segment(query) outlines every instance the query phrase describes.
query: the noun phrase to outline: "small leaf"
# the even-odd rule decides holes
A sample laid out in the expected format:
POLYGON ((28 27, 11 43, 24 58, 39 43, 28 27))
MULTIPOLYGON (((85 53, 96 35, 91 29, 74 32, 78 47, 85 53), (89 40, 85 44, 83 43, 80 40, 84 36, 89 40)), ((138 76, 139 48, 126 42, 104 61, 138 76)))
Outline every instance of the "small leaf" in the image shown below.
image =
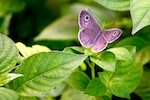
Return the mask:
POLYGON ((90 58, 92 62, 93 62, 103 69, 109 71, 115 71, 116 63, 116 59, 114 54, 110 52, 104 52, 101 56, 100 58, 90 57, 92 58, 90 58))
POLYGON ((96 96, 92 96, 85 94, 82 92, 76 89, 70 87, 65 90, 67 91, 64 91, 62 95, 60 100, 98 100, 94 97, 96 96))
POLYGON ((125 11, 129 10, 130 6, 130 0, 95 0, 96 2, 102 5, 107 8, 112 9, 110 10, 124 11, 125 11))
POLYGON ((87 57, 86 55, 73 54, 69 53, 57 52, 42 52, 44 53, 40 53, 30 56, 29 58, 25 59, 23 63, 19 66, 18 65, 18 69, 14 72, 23 74, 24 76, 15 80, 14 80, 12 84, 10 84, 13 89, 17 90, 20 94, 20 95, 27 96, 38 96, 42 95, 46 93, 62 82, 78 67, 87 57))
POLYGON ((121 60, 129 62, 132 62, 133 60, 133 58, 129 51, 125 48, 121 47, 116 47, 118 48, 112 48, 107 50, 107 51, 112 52, 115 56, 117 60, 121 60))
POLYGON ((1 74, 0 77, 0 86, 2 86, 17 78, 23 76, 22 74, 8 73, 3 73, 5 74, 1 74))
POLYGON ((99 96, 103 96, 106 92, 106 88, 104 84, 97 78, 95 78, 91 80, 88 85, 85 91, 85 93, 90 94, 88 95, 99 96))
POLYGON ((150 25, 150 4, 149 0, 131 0, 130 7, 131 7, 130 10, 131 15, 133 23, 133 27, 132 32, 133 35, 138 31, 143 28, 149 25, 150 25))
POLYGON ((70 75, 68 79, 67 78, 67 83, 71 86, 76 88, 81 91, 84 91, 86 88, 90 80, 90 79, 84 72, 80 71, 74 71, 76 72, 72 73, 71 77, 70 75))
POLYGON ((10 89, 4 88, 5 87, 0 87, 0 99, 3 100, 18 100, 19 95, 18 94, 18 93, 10 89))
POLYGON ((40 45, 33 45, 32 47, 28 47, 23 44, 24 43, 18 42, 17 41, 16 45, 23 57, 26 58, 34 54, 41 52, 49 52, 50 50, 48 47, 40 45))
POLYGON ((36 41, 43 40, 76 40, 77 38, 78 29, 77 20, 77 16, 73 15, 67 15, 69 16, 65 16, 61 18, 55 22, 46 27, 35 39, 36 41))
POLYGON ((9 38, 6 36, 2 34, 0 34, 0 74, 11 71, 13 69, 14 69, 17 62, 17 61, 19 54, 18 50, 15 45, 13 41, 9 38))
POLYGON ((79 53, 84 53, 83 48, 77 46, 74 46, 70 47, 66 47, 63 51, 63 52, 72 53, 78 54, 79 53))

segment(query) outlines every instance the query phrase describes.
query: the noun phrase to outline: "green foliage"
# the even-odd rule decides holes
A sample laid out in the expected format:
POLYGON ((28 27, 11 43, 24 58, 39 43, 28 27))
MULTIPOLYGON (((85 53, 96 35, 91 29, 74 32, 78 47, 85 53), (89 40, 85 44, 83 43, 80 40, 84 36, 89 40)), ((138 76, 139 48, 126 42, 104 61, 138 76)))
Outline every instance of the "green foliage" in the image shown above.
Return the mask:
POLYGON ((120 97, 119 100, 123 98, 132 99, 137 96, 130 97, 130 94, 134 92, 144 100, 148 100, 150 97, 149 93, 150 91, 149 87, 150 83, 148 79, 149 75, 150 49, 149 43, 150 35, 150 13, 150 4, 149 0, 25 0, 27 1, 21 0, 0 0, 0 30, 1 34, 0 35, 0 99, 5 100, 56 100, 59 96, 61 100, 114 100, 119 99, 113 96, 114 95, 120 97), (117 41, 110 43, 104 51, 96 53, 92 52, 90 48, 81 47, 78 40, 77 41, 79 28, 78 21, 78 16, 81 10, 88 10, 97 21, 102 31, 105 29, 114 28, 118 28, 122 29, 123 33, 121 37, 117 41))
POLYGON ((131 5, 130 3, 131 8, 130 6, 131 15, 133 23, 133 24, 132 34, 134 34, 138 31, 146 26, 150 25, 150 13, 149 15, 150 9, 150 4, 149 0, 139 0, 141 1, 137 0, 131 0, 131 5))
POLYGON ((70 75, 68 79, 67 78, 67 83, 71 86, 76 88, 81 91, 84 91, 87 87, 88 83, 89 85, 90 79, 84 72, 80 71, 74 71, 76 72, 72 73, 71 77, 70 75))
POLYGON ((19 92, 21 94, 19 95, 28 96, 39 96, 45 93, 54 88, 59 84, 65 80, 86 58, 88 56, 84 55, 80 55, 67 53, 57 52, 48 52, 46 53, 39 53, 32 56, 26 59, 25 60, 16 70, 15 73, 20 73, 24 75, 24 76, 13 81, 12 85, 11 83, 12 88, 19 92), (65 56, 68 59, 64 59, 65 56))
POLYGON ((13 69, 14 69, 17 62, 17 61, 19 54, 17 49, 14 43, 11 39, 4 35, 0 34, 0 74, 7 72, 9 72, 13 69))
POLYGON ((3 73, 5 74, 1 74, 0 77, 0 86, 2 86, 17 78, 23 76, 22 74, 8 73, 3 73))
POLYGON ((97 78, 95 78, 91 80, 88 85, 85 91, 85 93, 90 94, 88 95, 99 96, 103 96, 106 92, 106 88, 104 84, 97 78), (93 86, 94 86, 94 87, 93 88, 93 86))
POLYGON ((101 57, 96 58, 92 57, 90 58, 92 62, 93 62, 103 69, 109 71, 115 71, 116 63, 116 59, 114 54, 110 52, 103 52, 105 53, 101 54, 101 57))
POLYGON ((1 100, 18 100, 19 94, 16 92, 10 89, 2 87, 0 87, 0 96, 1 100))
POLYGON ((129 10, 130 8, 130 0, 110 0, 112 1, 108 0, 94 0, 97 2, 107 8, 108 8, 112 10, 125 11, 129 10))

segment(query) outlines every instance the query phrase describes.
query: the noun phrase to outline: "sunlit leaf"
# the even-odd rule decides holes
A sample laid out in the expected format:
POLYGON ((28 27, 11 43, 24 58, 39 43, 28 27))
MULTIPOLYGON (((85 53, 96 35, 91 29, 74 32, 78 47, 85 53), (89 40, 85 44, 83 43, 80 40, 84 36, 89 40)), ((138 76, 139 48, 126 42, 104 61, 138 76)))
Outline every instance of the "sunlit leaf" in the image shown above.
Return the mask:
POLYGON ((23 44, 24 43, 18 42, 17 41, 16 45, 23 57, 27 58, 28 57, 36 53, 43 52, 49 52, 50 50, 48 47, 40 45, 33 45, 32 47, 28 47, 23 44))
POLYGON ((71 86, 78 89, 79 90, 84 91, 86 88, 90 80, 90 78, 83 72, 79 71, 75 71, 75 72, 70 75, 72 76, 69 76, 68 80, 67 78, 67 83, 71 86))
POLYGON ((18 100, 19 95, 18 94, 18 93, 10 89, 4 88, 5 87, 0 87, 0 99, 3 100, 18 100))
POLYGON ((23 74, 24 76, 17 79, 13 81, 12 85, 11 83, 12 88, 19 92, 21 94, 19 95, 30 96, 39 96, 44 94, 51 90, 56 86, 62 82, 78 67, 87 57, 86 55, 73 54, 69 53, 57 52, 46 52, 44 53, 39 53, 29 57, 30 58, 25 59, 24 61, 18 68, 18 69, 14 72, 23 74))
POLYGON ((125 11, 129 10, 130 6, 130 0, 95 0, 96 2, 102 5, 107 8, 111 9, 112 10, 125 11))
POLYGON ((11 71, 14 67, 15 69, 16 62, 17 64, 17 59, 19 55, 18 50, 15 45, 13 41, 11 39, 4 35, 0 34, 0 74, 2 74, 2 73, 11 71))
POLYGON ((77 39, 78 27, 77 20, 77 16, 75 15, 67 15, 69 16, 65 16, 57 20, 45 28, 35 39, 36 41, 43 40, 75 40, 77 39))
POLYGON ((92 62, 93 62, 103 69, 106 70, 111 71, 115 71, 116 63, 116 59, 114 54, 110 52, 104 52, 101 56, 100 58, 90 57, 92 58, 90 58, 92 62))
POLYGON ((0 86, 2 86, 17 78, 23 76, 22 74, 8 73, 3 73, 5 74, 1 74, 0 77, 0 86))
POLYGON ((130 10, 133 23, 132 35, 133 34, 134 34, 138 31, 146 26, 150 25, 150 4, 149 0, 131 0, 130 10))

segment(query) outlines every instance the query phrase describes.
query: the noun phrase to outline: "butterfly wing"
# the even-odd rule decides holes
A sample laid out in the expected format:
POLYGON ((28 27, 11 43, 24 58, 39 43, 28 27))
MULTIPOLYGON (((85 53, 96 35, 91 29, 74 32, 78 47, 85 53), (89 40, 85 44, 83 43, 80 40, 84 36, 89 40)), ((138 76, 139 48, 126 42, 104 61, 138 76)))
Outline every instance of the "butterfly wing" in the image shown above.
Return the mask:
POLYGON ((108 43, 111 43, 118 39, 121 35, 122 34, 122 30, 121 30, 117 28, 111 28, 113 29, 108 29, 104 31, 103 30, 103 35, 105 39, 108 43))
POLYGON ((83 10, 82 10, 79 16, 78 21, 79 25, 81 29, 79 31, 78 36, 80 43, 86 47, 87 48, 89 48, 94 45, 94 43, 97 38, 100 34, 101 32, 99 31, 101 31, 99 27, 99 26, 91 15, 87 11, 83 10))
POLYGON ((93 52, 98 52, 102 51, 106 48, 108 44, 105 38, 101 35, 102 36, 99 36, 92 49, 93 52))
POLYGON ((80 43, 87 48, 91 48, 91 46, 93 46, 95 41, 96 41, 98 34, 99 33, 88 28, 83 28, 85 29, 82 29, 79 31, 78 36, 80 43))
POLYGON ((99 31, 100 29, 100 28, 95 19, 91 16, 89 12, 85 10, 82 10, 79 15, 78 17, 78 21, 80 28, 88 28, 99 31))

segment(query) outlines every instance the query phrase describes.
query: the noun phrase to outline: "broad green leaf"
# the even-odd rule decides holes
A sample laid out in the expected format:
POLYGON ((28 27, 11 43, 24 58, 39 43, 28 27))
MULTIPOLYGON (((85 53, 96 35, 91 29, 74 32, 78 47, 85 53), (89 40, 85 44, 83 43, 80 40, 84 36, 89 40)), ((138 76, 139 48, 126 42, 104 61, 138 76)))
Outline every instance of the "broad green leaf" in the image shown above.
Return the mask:
MULTIPOLYGON (((99 73, 99 77, 103 84, 105 84, 105 85, 110 92, 111 93, 114 95, 125 98, 130 98, 130 93, 133 92, 138 85, 140 81, 142 74, 142 68, 141 64, 140 64, 133 62, 129 62, 131 63, 127 65, 125 64, 121 64, 122 61, 118 61, 117 68, 116 66, 116 71, 114 72, 110 72, 106 71, 102 72, 99 73)), ((124 57, 123 55, 122 57, 124 57)))
POLYGON ((90 80, 90 79, 84 72, 80 71, 75 71, 75 72, 71 74, 71 77, 70 75, 66 82, 71 86, 81 91, 84 91, 86 88, 90 80))
POLYGON ((76 54, 80 53, 84 53, 83 48, 77 46, 73 46, 71 47, 66 47, 63 51, 63 52, 72 53, 76 53, 76 54))
POLYGON ((139 86, 136 88, 135 93, 141 97, 142 99, 143 100, 149 100, 150 96, 150 79, 149 81, 150 70, 149 66, 148 66, 144 68, 143 76, 139 86))
POLYGON ((3 73, 5 74, 1 74, 0 77, 0 86, 2 86, 17 78, 23 76, 22 74, 8 73, 3 73))
POLYGON ((92 96, 85 94, 82 92, 76 89, 70 87, 66 89, 67 90, 63 92, 65 93, 63 93, 60 100, 98 100, 93 96, 92 96))
POLYGON ((127 46, 128 45, 135 46, 137 51, 139 51, 140 50, 148 44, 147 41, 140 37, 136 36, 132 37, 130 37, 123 39, 120 41, 115 45, 116 47, 127 46))
POLYGON ((149 0, 131 0, 130 7, 130 11, 133 23, 132 35, 133 34, 134 34, 141 29, 149 25, 150 25, 150 4, 149 0))
POLYGON ((13 81, 12 85, 11 83, 12 88, 19 92, 21 94, 19 95, 28 96, 39 96, 44 94, 51 90, 56 86, 61 83, 77 68, 87 57, 86 55, 73 54, 69 53, 57 52, 46 52, 44 53, 40 53, 33 55, 26 59, 24 61, 18 68, 18 69, 14 72, 23 74, 24 76, 17 79, 13 81))
POLYGON ((4 16, 9 13, 21 11, 25 6, 25 1, 21 0, 7 0, 7 2, 4 0, 0 0, 0 16, 4 16))
POLYGON ((93 62, 103 69, 109 71, 115 71, 116 63, 116 59, 114 54, 110 52, 104 52, 101 56, 100 58, 90 57, 91 61, 93 62))
POLYGON ((68 15, 66 16, 65 16, 59 19, 48 26, 35 38, 36 41, 43 40, 76 40, 77 38, 78 29, 77 20, 77 16, 75 15, 68 15))
POLYGON ((16 45, 23 57, 26 58, 34 54, 42 52, 49 52, 50 50, 48 47, 40 45, 33 45, 32 47, 28 47, 23 44, 24 43, 18 42, 17 41, 16 45))
POLYGON ((16 47, 14 43, 11 39, 6 36, 2 34, 0 34, 0 74, 11 71, 13 69, 14 69, 17 62, 17 59, 19 55, 18 49, 16 47))
POLYGON ((112 9, 110 10, 124 11, 128 11, 130 7, 130 0, 95 0, 96 2, 102 5, 107 8, 112 9))
POLYGON ((3 100, 18 100, 19 94, 16 92, 10 89, 2 87, 0 87, 0 99, 3 100))
POLYGON ((85 91, 85 93, 86 93, 93 96, 103 96, 106 92, 106 88, 104 84, 98 79, 100 78, 95 78, 91 80, 88 85, 85 91))

